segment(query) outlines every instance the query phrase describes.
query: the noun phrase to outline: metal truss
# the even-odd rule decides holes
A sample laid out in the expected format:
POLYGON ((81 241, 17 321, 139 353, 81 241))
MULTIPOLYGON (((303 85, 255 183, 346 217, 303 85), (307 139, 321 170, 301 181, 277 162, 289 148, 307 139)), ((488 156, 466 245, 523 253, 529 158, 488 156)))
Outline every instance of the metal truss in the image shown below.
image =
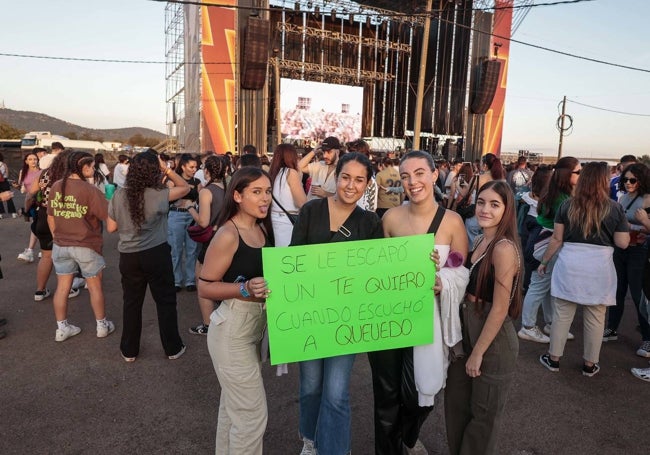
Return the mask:
POLYGON ((394 80, 394 75, 366 70, 360 70, 356 68, 349 68, 317 64, 291 60, 282 60, 275 58, 269 60, 272 65, 279 65, 282 76, 294 79, 301 79, 303 74, 310 80, 322 80, 325 82, 339 84, 350 84, 357 85, 362 82, 369 81, 390 81, 394 80))
POLYGON ((361 45, 373 49, 377 47, 398 52, 410 53, 412 49, 409 44, 392 42, 383 40, 378 42, 376 38, 366 37, 333 31, 312 27, 304 27, 285 22, 277 22, 276 27, 278 31, 304 36, 331 40, 348 44, 353 44, 357 46, 361 45))

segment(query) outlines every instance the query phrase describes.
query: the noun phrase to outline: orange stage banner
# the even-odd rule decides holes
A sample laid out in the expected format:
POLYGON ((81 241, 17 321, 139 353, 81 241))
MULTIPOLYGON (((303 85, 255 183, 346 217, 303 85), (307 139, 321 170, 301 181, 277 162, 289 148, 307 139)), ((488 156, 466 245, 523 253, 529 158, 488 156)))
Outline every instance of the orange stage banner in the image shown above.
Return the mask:
MULTIPOLYGON (((512 20, 513 12, 512 8, 506 8, 495 10, 492 44, 492 49, 494 49, 494 45, 500 45, 497 58, 502 61, 501 69, 499 77, 499 81, 493 101, 490 108, 486 114, 485 119, 484 139, 483 148, 484 153, 493 153, 499 156, 501 151, 502 138, 507 78, 509 58, 510 40, 512 28, 512 20)), ((514 0, 495 0, 495 8, 501 8, 509 6, 513 6, 514 0)))
MULTIPOLYGON (((228 151, 235 152, 235 91, 236 69, 236 9, 227 7, 201 6, 201 52, 202 56, 201 77, 202 101, 201 99, 202 125, 201 151, 211 150, 217 153, 222 154, 228 151)), ((236 6, 237 0, 209 0, 204 3, 236 6)))

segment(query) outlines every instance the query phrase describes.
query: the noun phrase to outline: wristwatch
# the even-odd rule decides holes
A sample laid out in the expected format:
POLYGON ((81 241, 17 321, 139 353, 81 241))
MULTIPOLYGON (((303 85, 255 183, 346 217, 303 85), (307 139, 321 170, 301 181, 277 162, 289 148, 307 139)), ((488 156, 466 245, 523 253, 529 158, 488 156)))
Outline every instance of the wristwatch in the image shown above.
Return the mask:
POLYGON ((240 282, 240 286, 239 287, 240 293, 242 296, 242 297, 246 298, 250 297, 250 295, 248 291, 246 289, 246 283, 248 282, 240 282))

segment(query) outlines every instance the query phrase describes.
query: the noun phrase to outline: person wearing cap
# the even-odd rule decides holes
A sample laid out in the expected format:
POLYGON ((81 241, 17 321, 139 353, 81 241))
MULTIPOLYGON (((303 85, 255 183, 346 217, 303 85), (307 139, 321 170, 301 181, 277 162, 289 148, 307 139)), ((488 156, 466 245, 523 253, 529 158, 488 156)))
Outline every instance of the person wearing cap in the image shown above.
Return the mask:
POLYGON ((336 137, 331 136, 323 140, 320 147, 311 151, 304 155, 298 163, 298 167, 301 172, 308 174, 311 178, 311 187, 308 196, 308 200, 322 198, 326 198, 334 195, 336 191, 336 178, 334 173, 342 147, 339 141, 336 137), (315 163, 311 162, 318 149, 322 150, 323 154, 323 161, 315 163))
POLYGON ((53 142, 51 146, 51 153, 45 155, 39 158, 39 166, 41 170, 48 169, 52 163, 54 159, 61 151, 65 150, 65 147, 59 142, 53 142))

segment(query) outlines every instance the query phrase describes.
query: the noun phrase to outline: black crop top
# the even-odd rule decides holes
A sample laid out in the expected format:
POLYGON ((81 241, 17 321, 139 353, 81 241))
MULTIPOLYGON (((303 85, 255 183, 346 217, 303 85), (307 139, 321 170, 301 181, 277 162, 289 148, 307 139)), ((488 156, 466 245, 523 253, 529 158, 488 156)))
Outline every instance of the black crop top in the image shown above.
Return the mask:
MULTIPOLYGON (((466 288, 466 293, 478 297, 476 294, 477 288, 478 274, 480 266, 480 262, 484 259, 485 255, 481 255, 475 264, 471 264, 471 257, 473 252, 469 252, 464 266, 470 269, 470 275, 468 284, 466 288)), ((482 291, 483 296, 480 296, 480 300, 484 302, 492 302, 494 292, 495 270, 493 265, 492 265, 489 272, 487 282, 482 291)))
MULTIPOLYGON (((230 266, 224 275, 222 281, 231 283, 236 282, 237 278, 241 276, 246 280, 256 277, 263 276, 262 255, 262 248, 254 248, 246 244, 239 234, 239 245, 234 255, 230 266)), ((272 246, 265 232, 265 247, 272 246)))

